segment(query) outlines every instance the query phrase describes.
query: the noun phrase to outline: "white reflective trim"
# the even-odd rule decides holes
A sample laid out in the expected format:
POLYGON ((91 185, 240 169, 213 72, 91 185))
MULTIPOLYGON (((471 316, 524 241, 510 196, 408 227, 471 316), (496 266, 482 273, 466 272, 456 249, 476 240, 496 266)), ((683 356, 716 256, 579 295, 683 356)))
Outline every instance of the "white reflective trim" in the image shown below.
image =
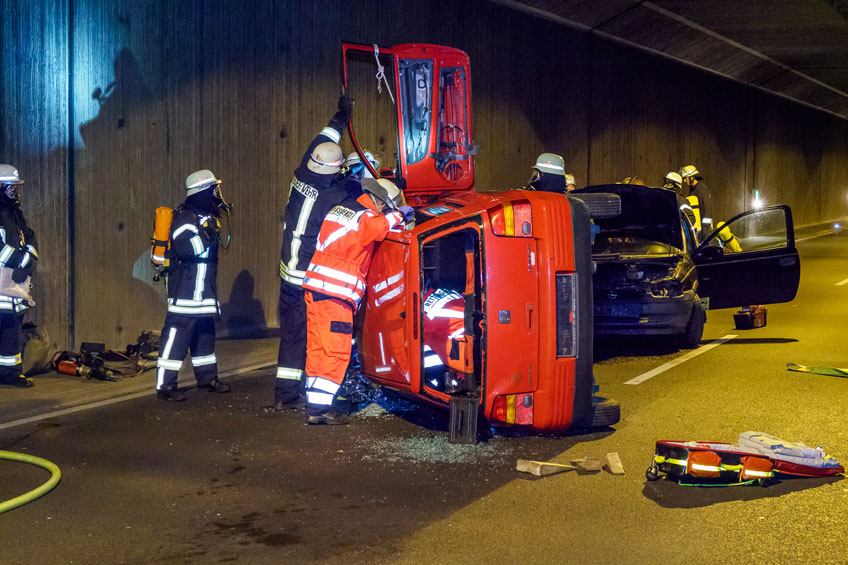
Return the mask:
POLYGON ((340 227, 329 236, 325 241, 321 242, 320 241, 316 247, 316 250, 323 251, 330 245, 343 237, 352 230, 346 227, 340 227))
POLYGON ((379 306, 385 302, 403 293, 404 287, 402 286, 398 287, 375 299, 375 305, 379 306))
POLYGON ((437 318, 464 319, 464 313, 459 311, 445 308, 440 309, 436 310, 430 310, 428 311, 425 306, 425 313, 430 320, 437 318))
POLYGON ((331 406, 334 394, 312 391, 308 390, 306 394, 308 404, 317 405, 331 406))
POLYGON ((425 355, 424 362, 424 368, 429 368, 444 365, 439 356, 435 352, 431 352, 427 355, 425 355))
POLYGON ((217 362, 216 356, 213 352, 213 354, 205 356, 197 357, 192 357, 191 360, 193 366, 196 367, 214 364, 217 362))
POLYGON ((169 298, 168 301, 169 304, 174 304, 178 306, 198 306, 217 305, 217 299, 213 298, 208 298, 200 300, 186 299, 176 299, 176 300, 169 298))
POLYGON ((152 254, 152 259, 157 261, 164 262, 165 258, 163 256, 153 255, 152 254))
POLYGON ((774 473, 770 472, 751 470, 744 470, 743 473, 748 476, 759 477, 772 477, 774 473))
POLYGON ((695 470, 710 471, 720 472, 721 468, 716 466, 712 466, 692 463, 691 468, 695 470))
POLYGON ((464 335, 465 328, 464 327, 456 330, 456 331, 449 335, 449 339, 458 339, 464 337, 465 333, 464 335))
POLYGON ((302 370, 290 368, 282 367, 278 367, 276 373, 276 378, 284 379, 299 380, 301 379, 303 372, 302 370))
POLYGON ((5 264, 10 257, 14 251, 14 248, 8 245, 4 245, 0 254, 0 263, 5 264))
MULTIPOLYGON (((297 268, 299 257, 299 252, 301 245, 301 237, 305 232, 312 210, 317 199, 309 198, 304 193, 304 202, 299 214, 297 224, 292 234, 292 240, 290 246, 290 260, 286 267, 289 274, 293 275, 297 272, 297 268)), ((292 182, 290 189, 289 198, 291 195, 291 188, 294 188, 296 183, 300 183, 308 187, 313 188, 309 185, 304 184, 295 177, 292 182)))
POLYGON ((21 363, 21 356, 22 355, 18 354, 13 356, 0 356, 0 365, 5 366, 14 366, 21 363))
POLYGON ((314 389, 334 395, 340 387, 340 385, 334 382, 324 378, 317 377, 310 383, 309 388, 314 389))
POLYGON ((333 128, 328 126, 323 128, 319 134, 330 138, 333 142, 338 144, 341 138, 341 134, 337 130, 333 128))
POLYGON ((172 304, 168 306, 167 310, 168 312, 189 314, 217 314, 218 310, 217 306, 190 307, 178 306, 172 304))
POLYGON ((205 279, 207 271, 207 263, 199 263, 197 266, 197 270, 194 293, 192 298, 196 301, 203 301, 203 293, 205 285, 205 279))
POLYGON ((165 346, 161 353, 160 358, 168 359, 170 355, 171 349, 177 333, 177 329, 174 327, 169 328, 169 333, 167 341, 165 346))
POLYGON ((22 267, 24 267, 29 263, 30 259, 30 254, 28 253, 26 253, 23 258, 20 265, 22 267))
POLYGON ((157 366, 164 369, 178 371, 182 368, 182 361, 171 360, 159 358, 157 362, 157 366))
POLYGON ((164 382, 164 378, 166 369, 160 366, 157 370, 157 382, 156 389, 159 390, 163 386, 164 382))
POLYGON ((304 286, 312 288, 321 291, 325 291, 329 293, 339 295, 353 300, 357 305, 361 299, 361 295, 355 292, 355 290, 322 281, 318 279, 314 279, 307 277, 304 281, 304 286))
POLYGON ((204 249, 202 241, 198 235, 191 236, 190 242, 193 248, 195 255, 199 255, 203 253, 204 249))
POLYGON ((308 271, 329 277, 348 283, 356 285, 359 281, 358 277, 342 271, 319 265, 312 263, 308 271))
POLYGON ((384 215, 389 225, 389 229, 391 229, 401 222, 403 218, 400 212, 392 212, 392 213, 384 215))
POLYGON ((176 239, 182 232, 187 230, 192 232, 198 235, 199 231, 198 228, 192 224, 184 224, 178 228, 173 232, 172 239, 176 239))
POLYGON ((32 245, 27 245, 27 248, 32 255, 37 259, 38 258, 38 254, 36 248, 32 245))
POLYGON ((381 291, 396 283, 402 279, 404 272, 402 271, 395 275, 389 277, 385 280, 372 287, 375 292, 381 291))

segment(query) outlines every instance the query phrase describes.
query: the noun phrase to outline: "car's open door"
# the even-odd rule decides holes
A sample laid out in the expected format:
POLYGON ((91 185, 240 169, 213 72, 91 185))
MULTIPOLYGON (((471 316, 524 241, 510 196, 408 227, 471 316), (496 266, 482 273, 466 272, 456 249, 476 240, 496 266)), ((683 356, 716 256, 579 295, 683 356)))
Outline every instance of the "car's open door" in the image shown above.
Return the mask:
MULTIPOLYGON (((397 177, 402 178, 406 197, 411 203, 427 201, 425 197, 473 189, 473 155, 475 151, 471 136, 471 120, 470 63, 468 55, 459 49, 429 44, 407 44, 390 47, 343 43, 345 88, 348 84, 348 55, 350 51, 372 52, 379 64, 379 57, 392 56, 395 91, 392 95, 396 105, 398 136, 398 164, 397 177)), ((358 145, 351 120, 350 133, 357 152, 362 153, 358 145)))
POLYGON ((699 284, 698 293, 706 302, 707 309, 715 309, 787 302, 793 300, 797 292, 800 276, 800 261, 795 245, 792 217, 788 206, 774 206, 760 210, 745 212, 735 217, 708 236, 692 255, 697 268, 699 284))

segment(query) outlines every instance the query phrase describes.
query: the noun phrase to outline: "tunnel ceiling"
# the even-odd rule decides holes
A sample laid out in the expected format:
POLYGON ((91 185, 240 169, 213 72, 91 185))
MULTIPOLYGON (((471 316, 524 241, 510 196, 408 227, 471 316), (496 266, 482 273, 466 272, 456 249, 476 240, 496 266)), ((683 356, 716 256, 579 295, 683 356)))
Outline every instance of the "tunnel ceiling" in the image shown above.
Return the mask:
POLYGON ((498 3, 565 24, 593 34, 665 56, 843 117, 848 119, 848 0, 656 0, 652 1, 618 0, 492 0, 498 3))

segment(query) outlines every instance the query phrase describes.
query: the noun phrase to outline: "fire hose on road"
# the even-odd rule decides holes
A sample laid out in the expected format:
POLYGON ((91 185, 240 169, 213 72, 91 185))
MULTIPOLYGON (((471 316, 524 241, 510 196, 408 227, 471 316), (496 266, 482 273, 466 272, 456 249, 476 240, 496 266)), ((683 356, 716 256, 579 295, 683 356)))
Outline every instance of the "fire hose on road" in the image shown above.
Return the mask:
POLYGON ((2 459, 35 465, 43 468, 51 473, 51 477, 42 485, 26 493, 6 501, 0 502, 0 514, 21 506, 42 496, 54 488, 59 482, 61 478, 61 472, 58 466, 51 462, 45 459, 25 454, 0 450, 0 459, 2 459))

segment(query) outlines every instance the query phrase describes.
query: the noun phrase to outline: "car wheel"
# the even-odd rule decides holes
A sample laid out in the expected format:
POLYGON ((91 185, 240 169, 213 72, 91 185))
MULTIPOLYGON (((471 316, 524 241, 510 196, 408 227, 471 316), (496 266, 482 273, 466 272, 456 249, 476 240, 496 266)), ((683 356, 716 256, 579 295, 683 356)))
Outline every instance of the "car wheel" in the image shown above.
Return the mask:
POLYGON ((697 300, 691 314, 684 333, 681 340, 681 347, 688 349, 696 348, 700 345, 703 335, 705 315, 697 300))
POLYGON ((593 398, 591 414, 578 422, 574 423, 572 427, 584 429, 608 427, 620 422, 620 405, 618 401, 595 396, 593 398))

